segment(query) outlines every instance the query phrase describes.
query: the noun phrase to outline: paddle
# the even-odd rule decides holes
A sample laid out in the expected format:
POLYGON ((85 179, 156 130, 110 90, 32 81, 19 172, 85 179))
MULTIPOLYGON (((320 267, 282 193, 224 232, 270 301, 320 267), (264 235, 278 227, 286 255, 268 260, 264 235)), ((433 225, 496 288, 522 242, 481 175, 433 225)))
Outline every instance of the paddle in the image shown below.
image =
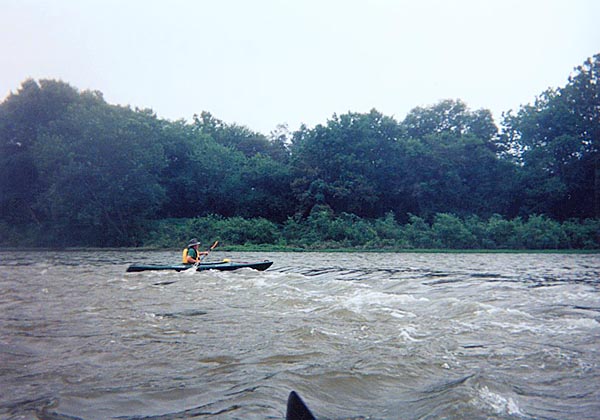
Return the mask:
POLYGON ((201 256, 194 265, 194 268, 198 268, 198 267, 200 263, 206 255, 207 256, 218 244, 218 240, 214 242, 212 246, 208 249, 206 254, 201 256))

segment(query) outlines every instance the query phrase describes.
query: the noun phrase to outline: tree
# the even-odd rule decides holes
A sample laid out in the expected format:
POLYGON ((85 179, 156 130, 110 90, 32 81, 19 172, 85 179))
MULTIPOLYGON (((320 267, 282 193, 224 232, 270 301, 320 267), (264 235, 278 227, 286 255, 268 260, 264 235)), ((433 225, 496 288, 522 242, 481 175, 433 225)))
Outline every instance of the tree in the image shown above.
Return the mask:
POLYGON ((335 115, 328 121, 327 125, 318 125, 313 129, 302 127, 294 135, 291 146, 292 164, 295 175, 295 179, 292 185, 305 214, 309 214, 312 207, 317 204, 327 204, 337 213, 345 212, 370 217, 386 213, 379 205, 384 195, 391 193, 387 184, 399 174, 396 164, 397 142, 400 132, 397 122, 392 118, 384 116, 375 109, 366 114, 350 113, 339 116, 335 115))
POLYGON ((495 213, 511 214, 512 196, 515 186, 515 165, 498 158, 483 141, 471 135, 456 136, 448 135, 429 135, 421 141, 422 145, 412 167, 417 173, 416 182, 412 193, 418 206, 414 211, 421 216, 428 218, 437 213, 452 213, 463 217, 472 214, 487 217, 495 213))
POLYGON ((154 213, 164 199, 164 191, 160 185, 158 176, 165 162, 159 137, 158 121, 152 111, 142 110, 133 111, 128 108, 110 106, 94 93, 84 92, 79 103, 72 105, 39 134, 33 148, 33 155, 43 188, 35 207, 50 222, 49 233, 55 235, 56 242, 66 245, 135 245, 143 222, 154 213))
POLYGON ((66 83, 50 80, 41 80, 39 83, 32 79, 27 79, 15 94, 11 93, 0 106, 0 213, 3 219, 13 224, 42 223, 41 216, 35 212, 34 205, 41 190, 40 177, 32 153, 40 131, 47 127, 52 121, 65 113, 69 106, 79 101, 79 93, 66 83))
POLYGON ((272 157, 273 159, 283 161, 287 159, 287 151, 284 144, 280 141, 271 141, 264 135, 253 131, 246 127, 236 124, 228 124, 214 117, 211 113, 204 111, 200 116, 194 115, 194 129, 200 133, 211 137, 220 145, 242 152, 246 157, 251 157, 259 153, 265 155, 272 157))
POLYGON ((498 129, 489 110, 482 109, 472 112, 463 101, 447 99, 429 107, 417 107, 410 111, 401 124, 402 128, 408 137, 420 139, 433 135, 442 134, 458 136, 471 135, 480 139, 493 151, 497 151, 498 147, 497 139, 498 129))
POLYGON ((522 210, 523 214, 542 213, 550 215, 561 220, 571 217, 600 217, 600 171, 598 151, 600 131, 600 53, 576 68, 565 87, 557 89, 548 89, 537 98, 534 104, 523 106, 515 115, 511 112, 505 114, 503 122, 505 141, 517 160, 522 166, 522 183, 525 187, 522 196, 522 210))
POLYGON ((600 218, 600 155, 599 151, 600 145, 600 53, 589 59, 575 69, 575 73, 569 77, 569 83, 562 91, 565 96, 566 101, 572 105, 575 118, 575 128, 572 133, 577 140, 577 145, 582 148, 577 167, 572 170, 567 177, 567 183, 572 186, 571 191, 576 196, 575 200, 582 200, 591 196, 593 201, 593 213, 583 211, 573 215, 580 217, 587 217, 593 214, 596 218, 600 218))
POLYGON ((295 199, 290 188, 290 184, 292 180, 289 166, 279 162, 266 155, 258 154, 247 160, 241 170, 241 180, 243 192, 239 197, 238 214, 244 217, 260 217, 279 222, 283 222, 294 212, 296 203, 295 199))
POLYGON ((511 195, 515 177, 515 167, 511 162, 499 159, 497 143, 497 129, 488 110, 470 111, 463 101, 446 100, 430 107, 413 109, 401 123, 402 131, 412 140, 403 142, 412 146, 406 165, 412 169, 413 173, 406 176, 413 184, 404 186, 405 197, 411 197, 414 204, 410 212, 428 218, 437 213, 452 213, 464 216, 471 214, 488 216, 494 213, 507 214, 511 212, 511 195))
POLYGON ((217 143, 212 137, 197 130, 183 121, 163 123, 161 135, 165 153, 166 164, 160 175, 160 183, 165 188, 167 198, 161 207, 157 217, 193 217, 214 214, 234 215, 236 207, 236 198, 240 191, 239 186, 240 170, 244 158, 242 153, 238 151, 233 151, 217 143))

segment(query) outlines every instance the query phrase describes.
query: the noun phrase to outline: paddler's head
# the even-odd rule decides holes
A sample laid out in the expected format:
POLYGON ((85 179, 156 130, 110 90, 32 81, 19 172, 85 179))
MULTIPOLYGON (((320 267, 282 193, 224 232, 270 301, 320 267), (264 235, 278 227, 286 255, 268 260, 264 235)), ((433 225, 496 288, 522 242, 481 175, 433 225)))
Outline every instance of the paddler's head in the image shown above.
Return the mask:
POLYGON ((188 248, 191 247, 197 247, 201 244, 200 243, 196 238, 194 238, 190 240, 188 244, 188 248))

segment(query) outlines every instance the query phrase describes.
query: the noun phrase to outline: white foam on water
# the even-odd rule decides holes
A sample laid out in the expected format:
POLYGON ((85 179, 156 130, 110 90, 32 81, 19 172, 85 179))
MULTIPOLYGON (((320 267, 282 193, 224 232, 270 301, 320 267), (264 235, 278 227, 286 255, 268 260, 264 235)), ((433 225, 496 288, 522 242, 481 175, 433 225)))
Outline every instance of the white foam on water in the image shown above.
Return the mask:
POLYGON ((480 311, 476 311, 475 315, 492 315, 494 318, 508 316, 512 318, 515 317, 521 317, 529 319, 534 319, 535 317, 528 313, 518 309, 509 308, 505 308, 483 303, 477 303, 482 308, 480 311))
POLYGON ((578 319, 573 319, 561 320, 566 324, 565 328, 569 330, 584 330, 589 329, 591 330, 600 328, 600 323, 598 320, 589 318, 576 318, 578 319))
POLYGON ((425 298, 417 298, 412 295, 404 294, 392 294, 371 290, 357 290, 353 295, 343 300, 342 304, 348 309, 359 313, 368 310, 384 310, 382 311, 398 310, 402 311, 401 305, 429 302, 429 299, 425 298))
POLYGON ((416 330, 412 327, 401 328, 399 336, 404 339, 406 340, 404 341, 417 342, 422 340, 415 338, 411 335, 411 333, 415 334, 416 330))
POLYGON ((490 322, 489 325, 496 328, 515 334, 522 333, 529 333, 539 335, 543 335, 552 332, 549 325, 542 325, 531 323, 516 322, 513 320, 508 320, 503 322, 490 322))
POLYGON ((600 327, 600 323, 596 319, 588 318, 561 319, 557 318, 553 319, 533 319, 529 322, 518 322, 513 319, 509 318, 502 321, 492 321, 488 325, 514 333, 528 333, 540 335, 567 335, 584 331, 595 334, 600 327))
POLYGON ((416 314, 411 312, 400 310, 389 309, 385 311, 390 314, 391 317, 400 319, 407 318, 416 318, 417 316, 416 314))
POLYGON ((490 408, 499 415, 506 414, 513 416, 525 417, 524 416, 517 403, 512 398, 503 396, 490 390, 487 386, 484 386, 478 390, 478 400, 473 401, 477 406, 480 403, 490 408))
POLYGON ((179 273, 183 275, 189 276, 196 275, 197 271, 196 267, 192 266, 191 267, 181 271, 179 273))

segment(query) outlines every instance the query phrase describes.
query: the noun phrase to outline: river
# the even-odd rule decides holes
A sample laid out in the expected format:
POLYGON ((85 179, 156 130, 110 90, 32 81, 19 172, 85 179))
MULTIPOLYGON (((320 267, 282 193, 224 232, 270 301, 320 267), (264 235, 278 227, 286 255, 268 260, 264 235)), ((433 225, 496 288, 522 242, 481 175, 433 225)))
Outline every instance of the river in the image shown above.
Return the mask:
POLYGON ((124 272, 130 263, 175 263, 179 257, 178 251, 134 252, 130 251, 58 252, 0 252, 0 419, 161 419, 184 418, 239 419, 283 419, 288 394, 295 389, 319 419, 367 418, 372 419, 511 419, 599 419, 600 411, 600 255, 526 254, 319 253, 211 253, 209 260, 229 259, 247 261, 269 259, 275 264, 265 273, 247 269, 230 272, 124 272))

